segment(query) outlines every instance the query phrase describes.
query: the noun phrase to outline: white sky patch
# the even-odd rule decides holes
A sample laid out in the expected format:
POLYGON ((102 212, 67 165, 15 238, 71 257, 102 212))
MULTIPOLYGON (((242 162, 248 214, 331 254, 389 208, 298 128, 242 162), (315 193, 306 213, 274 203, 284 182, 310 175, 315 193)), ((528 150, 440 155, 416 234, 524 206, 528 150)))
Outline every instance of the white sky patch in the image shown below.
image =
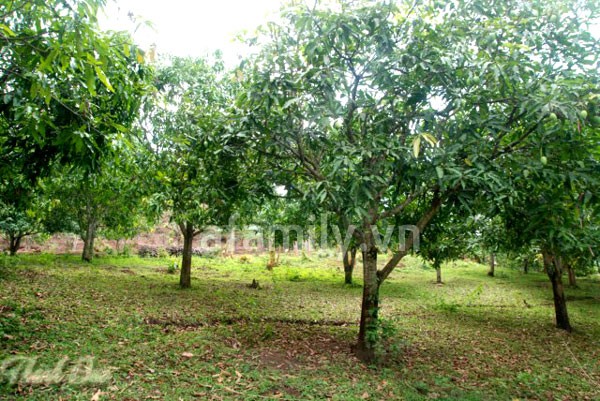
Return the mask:
POLYGON ((154 44, 158 53, 163 54, 198 57, 213 53, 217 50, 222 50, 225 62, 230 65, 237 63, 238 57, 247 54, 248 50, 244 44, 235 41, 236 36, 245 31, 252 33, 255 29, 278 14, 284 0, 217 0, 213 1, 199 0, 119 0, 109 1, 103 15, 99 15, 101 27, 106 30, 124 30, 132 33, 137 44, 147 51, 154 44), (138 23, 133 23, 128 14, 134 15, 138 23), (143 21, 150 21, 154 27, 147 26, 143 21))
MULTIPOLYGON (((100 24, 103 29, 110 30, 129 31, 134 37, 135 42, 147 51, 154 44, 158 53, 179 56, 201 57, 220 49, 223 53, 223 58, 227 65, 232 66, 236 65, 240 58, 250 53, 250 49, 244 44, 234 39, 243 32, 252 33, 258 26, 276 18, 285 0, 133 0, 108 0, 105 12, 100 14, 100 24), (132 14, 140 25, 133 22, 128 14, 132 14), (147 21, 153 23, 153 29, 142 22, 147 21)), ((600 39, 600 25, 597 23, 592 25, 590 30, 596 39, 600 39)), ((327 2, 322 0, 321 6, 327 2)))

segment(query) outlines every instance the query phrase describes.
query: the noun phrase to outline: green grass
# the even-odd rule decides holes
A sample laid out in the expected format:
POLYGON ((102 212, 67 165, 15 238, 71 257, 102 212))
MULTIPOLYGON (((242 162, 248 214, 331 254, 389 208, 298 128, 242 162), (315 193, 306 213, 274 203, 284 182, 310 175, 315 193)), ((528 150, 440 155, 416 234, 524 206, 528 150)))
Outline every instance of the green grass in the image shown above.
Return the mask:
POLYGON ((281 266, 266 271, 267 257, 249 256, 246 264, 238 257, 223 259, 194 258, 192 290, 178 290, 178 276, 166 272, 175 259, 152 259, 104 257, 84 266, 76 256, 25 255, 14 258, 0 257, 0 362, 5 381, 0 386, 0 400, 89 400, 100 390, 99 400, 278 399, 397 400, 488 400, 492 399, 589 400, 600 399, 600 278, 580 279, 578 289, 567 288, 570 316, 576 332, 569 334, 554 329, 551 285, 541 273, 524 274, 499 268, 497 278, 486 277, 486 267, 463 261, 443 266, 444 286, 434 285, 435 273, 416 258, 407 258, 382 287, 382 348, 380 365, 368 367, 357 361, 349 350, 357 334, 361 287, 344 285, 340 262, 332 258, 282 256, 281 266), (54 384, 11 384, 6 381, 14 371, 5 361, 18 356, 37 357, 35 368, 49 370, 67 356, 66 373, 80 357, 92 356, 96 369, 111 371, 105 383, 73 383, 66 379, 54 384), (254 278, 260 283, 260 290, 247 287, 254 278))

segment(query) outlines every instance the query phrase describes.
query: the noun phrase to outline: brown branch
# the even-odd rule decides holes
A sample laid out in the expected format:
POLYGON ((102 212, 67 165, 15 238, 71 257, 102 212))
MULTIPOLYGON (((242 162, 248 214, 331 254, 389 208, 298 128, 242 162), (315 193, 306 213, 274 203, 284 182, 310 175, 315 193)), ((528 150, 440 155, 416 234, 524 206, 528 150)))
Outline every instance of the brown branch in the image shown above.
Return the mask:
POLYGON ((298 136, 294 137, 297 146, 297 150, 294 150, 291 146, 283 144, 289 151, 301 161, 302 165, 307 171, 311 175, 316 179, 320 181, 324 181, 325 177, 320 173, 318 165, 314 161, 307 157, 306 153, 304 152, 302 144, 298 136))
MULTIPOLYGON (((413 236, 410 236, 406 241, 405 245, 403 250, 400 250, 394 254, 392 258, 387 262, 383 269, 377 272, 378 281, 380 285, 387 278, 403 257, 407 255, 413 246, 413 236)), ((422 232, 429 223, 438 212, 441 207, 443 200, 437 192, 433 198, 430 207, 416 224, 418 231, 418 236, 422 232)))
MULTIPOLYGON (((506 124, 507 126, 511 126, 514 122, 515 121, 523 117, 526 113, 527 112, 524 112, 518 115, 516 115, 516 113, 518 109, 518 105, 516 103, 513 108, 506 124)), ((496 157, 501 141, 510 131, 511 130, 506 130, 499 135, 493 149, 492 153, 493 157, 496 157)))
POLYGON ((403 211, 407 206, 411 204, 414 199, 422 193, 419 191, 417 191, 410 194, 409 195, 402 203, 394 207, 394 208, 382 213, 379 218, 386 218, 391 217, 403 211))
POLYGON ((352 127, 352 119, 357 108, 356 98, 357 92, 361 77, 357 75, 354 75, 354 81, 352 87, 350 96, 349 101, 348 111, 344 119, 344 130, 347 137, 350 143, 354 143, 354 139, 352 127))
POLYGON ((523 133, 519 138, 509 144, 501 150, 502 151, 497 152, 491 156, 491 159, 494 159, 499 156, 505 154, 509 153, 513 151, 515 147, 521 143, 538 128, 539 124, 539 122, 534 125, 528 130, 523 133))

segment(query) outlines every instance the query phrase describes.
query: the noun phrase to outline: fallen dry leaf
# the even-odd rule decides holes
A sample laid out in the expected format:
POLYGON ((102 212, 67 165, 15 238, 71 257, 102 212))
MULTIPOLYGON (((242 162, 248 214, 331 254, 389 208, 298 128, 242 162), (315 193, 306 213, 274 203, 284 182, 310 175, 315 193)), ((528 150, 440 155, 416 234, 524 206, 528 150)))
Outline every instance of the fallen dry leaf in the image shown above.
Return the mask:
POLYGON ((99 401, 102 394, 104 394, 101 390, 97 390, 92 397, 90 401, 99 401))

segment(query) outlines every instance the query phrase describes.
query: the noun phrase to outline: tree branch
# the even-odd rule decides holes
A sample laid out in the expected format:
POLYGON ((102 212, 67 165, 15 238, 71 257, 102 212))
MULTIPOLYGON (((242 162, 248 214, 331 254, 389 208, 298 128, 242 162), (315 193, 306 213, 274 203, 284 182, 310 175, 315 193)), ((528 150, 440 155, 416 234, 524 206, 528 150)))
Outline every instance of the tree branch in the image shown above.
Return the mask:
POLYGON ((402 203, 394 207, 394 208, 384 212, 380 215, 380 218, 386 219, 385 218, 391 217, 401 212, 409 205, 413 202, 413 200, 421 194, 421 191, 418 191, 411 193, 402 203))
MULTIPOLYGON (((402 258, 407 255, 412 248, 414 244, 413 236, 410 236, 406 241, 405 245, 403 250, 400 250, 394 254, 392 258, 387 262, 383 269, 377 272, 378 281, 380 285, 385 280, 397 265, 402 258)), ((416 226, 418 229, 418 236, 422 232, 429 223, 438 212, 441 207, 443 200, 436 191, 429 208, 429 209, 428 209, 417 223, 416 226)))
POLYGON ((526 131, 517 139, 509 144, 500 151, 495 153, 496 154, 492 154, 491 159, 494 159, 499 156, 505 154, 509 153, 513 151, 515 147, 521 143, 538 128, 539 124, 539 122, 535 124, 526 131))

